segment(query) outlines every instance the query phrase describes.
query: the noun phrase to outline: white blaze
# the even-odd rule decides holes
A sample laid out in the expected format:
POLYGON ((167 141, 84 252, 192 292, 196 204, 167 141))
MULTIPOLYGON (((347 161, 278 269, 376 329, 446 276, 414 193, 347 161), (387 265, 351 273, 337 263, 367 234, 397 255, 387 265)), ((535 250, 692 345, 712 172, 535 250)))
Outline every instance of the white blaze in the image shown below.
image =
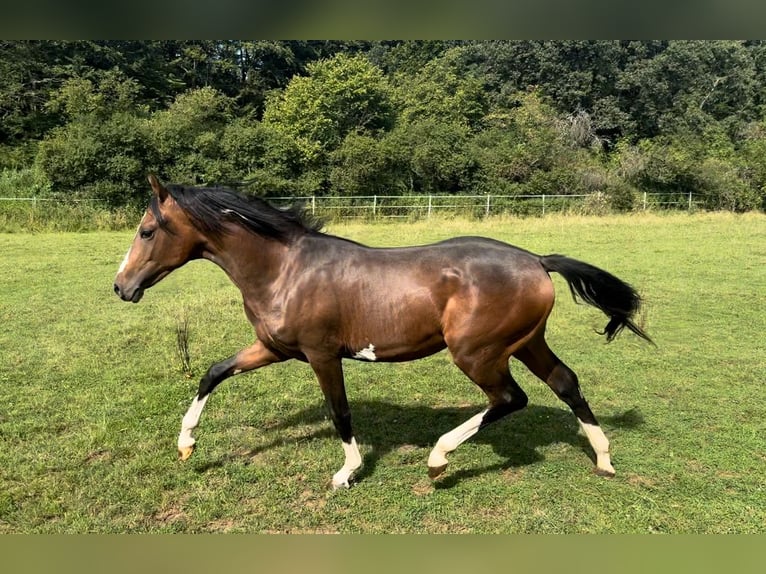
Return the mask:
MULTIPOLYGON (((132 242, 118 270, 118 275, 123 272, 129 260, 130 254, 132 250, 132 242)), ((141 221, 134 235, 134 240, 136 235, 138 235, 140 229, 142 224, 145 217, 141 221)))
POLYGON ((118 274, 123 272, 128 262, 132 248, 132 245, 128 250, 118 270, 118 274))

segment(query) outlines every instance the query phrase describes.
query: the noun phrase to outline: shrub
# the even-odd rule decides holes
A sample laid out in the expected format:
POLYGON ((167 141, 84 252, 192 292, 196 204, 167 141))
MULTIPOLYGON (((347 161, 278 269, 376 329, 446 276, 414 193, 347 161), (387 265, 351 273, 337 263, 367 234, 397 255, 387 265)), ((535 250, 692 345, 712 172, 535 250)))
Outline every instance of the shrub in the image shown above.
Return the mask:
POLYGON ((583 181, 575 171, 568 166, 562 166, 547 170, 538 170, 533 172, 529 179, 523 187, 524 194, 535 195, 572 195, 583 194, 586 190, 583 181))
POLYGON ((391 139, 380 140, 366 134, 353 133, 347 135, 340 147, 331 154, 330 182, 333 193, 348 195, 396 195, 406 190, 406 180, 410 169, 409 156, 396 149, 391 139))
POLYGON ((759 207, 759 194, 740 174, 740 170, 732 163, 716 158, 706 158, 698 168, 696 174, 698 182, 698 190, 703 199, 704 207, 711 209, 723 209, 738 212, 753 210, 759 207))
POLYGON ((620 180, 616 180, 605 187, 605 193, 608 199, 608 202, 612 210, 619 211, 631 211, 635 208, 637 197, 640 193, 638 189, 626 182, 620 180))
POLYGON ((3 169, 0 173, 0 197, 35 197, 48 195, 51 190, 51 182, 45 174, 39 168, 34 167, 22 169, 3 169))
POLYGON ((575 210, 584 215, 605 215, 611 211, 610 200, 609 196, 603 192, 589 193, 580 206, 575 210))
POLYGON ((157 164, 161 166, 163 175, 175 182, 192 183, 203 183, 218 182, 230 175, 224 167, 223 159, 222 138, 228 124, 234 119, 233 100, 213 88, 205 87, 194 90, 190 90, 179 95, 167 109, 154 113, 149 122, 152 145, 155 153, 157 164))

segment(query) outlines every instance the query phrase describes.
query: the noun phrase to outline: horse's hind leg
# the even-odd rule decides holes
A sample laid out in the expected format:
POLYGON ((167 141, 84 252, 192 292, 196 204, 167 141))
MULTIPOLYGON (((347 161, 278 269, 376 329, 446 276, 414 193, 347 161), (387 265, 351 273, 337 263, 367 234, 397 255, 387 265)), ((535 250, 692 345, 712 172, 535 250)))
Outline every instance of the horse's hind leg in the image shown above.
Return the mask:
POLYGON ((446 455, 470 438, 487 425, 515 411, 523 408, 528 402, 527 396, 511 376, 508 366, 508 357, 504 356, 491 365, 480 363, 473 357, 452 352, 455 362, 467 376, 473 380, 485 393, 489 399, 489 407, 439 438, 428 458, 429 477, 436 478, 446 469, 448 463, 446 455))
POLYGON ((615 471, 611 463, 609 452, 609 442, 598 423, 580 389, 577 375, 552 352, 541 335, 522 349, 516 352, 515 356, 529 368, 537 377, 546 382, 558 397, 569 406, 577 418, 596 455, 596 464, 595 473, 602 476, 614 476, 615 471))

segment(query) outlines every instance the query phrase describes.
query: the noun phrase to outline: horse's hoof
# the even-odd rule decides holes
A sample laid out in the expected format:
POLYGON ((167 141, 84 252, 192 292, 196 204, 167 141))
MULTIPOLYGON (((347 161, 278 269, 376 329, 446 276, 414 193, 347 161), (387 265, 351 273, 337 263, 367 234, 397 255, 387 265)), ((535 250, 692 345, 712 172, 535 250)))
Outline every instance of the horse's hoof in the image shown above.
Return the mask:
POLYGON ((428 474, 429 478, 433 480, 437 478, 446 470, 447 464, 434 467, 428 467, 428 474))
POLYGON ((194 445, 183 447, 178 447, 178 456, 179 460, 184 461, 188 460, 191 456, 194 450, 194 445))
POLYGON ((342 490, 346 490, 351 488, 351 484, 348 480, 341 482, 335 482, 333 479, 330 484, 330 486, 333 491, 342 490))
POLYGON ((613 478, 615 475, 615 471, 613 470, 609 470, 597 467, 594 467, 593 472, 598 476, 609 478, 613 478))

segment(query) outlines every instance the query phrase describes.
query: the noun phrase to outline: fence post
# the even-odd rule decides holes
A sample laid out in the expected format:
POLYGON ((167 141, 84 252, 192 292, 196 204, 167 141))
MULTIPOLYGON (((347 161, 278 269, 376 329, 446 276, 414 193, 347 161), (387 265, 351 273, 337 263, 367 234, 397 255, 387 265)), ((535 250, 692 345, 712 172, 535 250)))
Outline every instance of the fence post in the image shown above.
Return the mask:
POLYGON ((312 195, 311 199, 311 203, 312 215, 313 217, 315 215, 316 207, 316 196, 312 195))
POLYGON ((373 198, 373 217, 377 216, 376 215, 377 199, 377 195, 374 195, 373 198))
POLYGON ((485 213, 485 217, 488 217, 490 213, 490 203, 491 195, 489 194, 488 193, 487 197, 485 213))
POLYGON ((427 218, 430 219, 432 210, 432 196, 430 193, 428 196, 428 203, 427 218))
POLYGON ((688 200, 688 211, 690 211, 691 213, 692 207, 692 193, 690 190, 688 200))
POLYGON ((646 211, 647 207, 647 193, 645 190, 643 193, 643 210, 646 211))
POLYGON ((545 194, 543 194, 542 197, 542 214, 544 217, 545 213, 545 194))

